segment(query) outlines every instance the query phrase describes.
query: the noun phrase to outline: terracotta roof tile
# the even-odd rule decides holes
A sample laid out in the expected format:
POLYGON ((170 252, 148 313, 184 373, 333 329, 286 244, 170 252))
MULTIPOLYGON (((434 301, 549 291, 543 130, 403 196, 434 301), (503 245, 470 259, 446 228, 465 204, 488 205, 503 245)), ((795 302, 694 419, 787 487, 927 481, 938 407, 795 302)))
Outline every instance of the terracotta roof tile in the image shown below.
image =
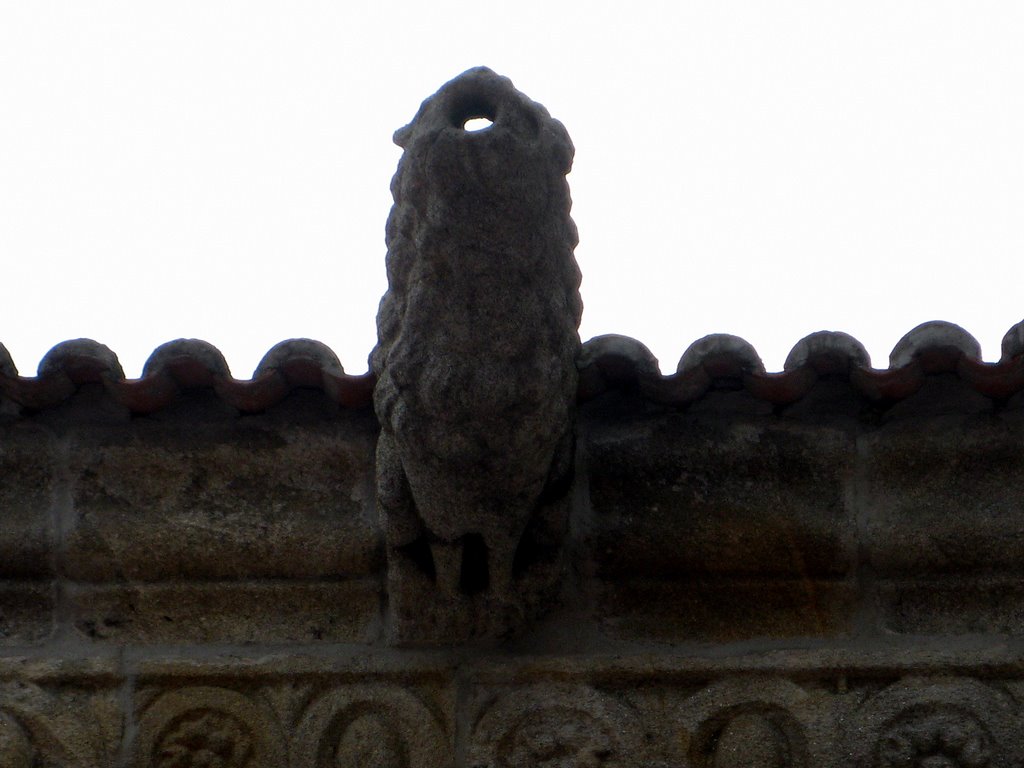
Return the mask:
POLYGON ((934 369, 928 372, 953 371, 961 356, 981 361, 981 351, 979 342, 963 329, 954 324, 941 321, 934 321, 921 324, 902 337, 890 354, 890 368, 902 368, 921 358, 924 364, 934 369))
MULTIPOLYGON (((695 342, 683 355, 674 375, 663 376, 653 371, 649 358, 633 373, 619 370, 616 376, 600 378, 606 389, 620 388, 623 382, 633 382, 646 397, 661 404, 682 406, 701 398, 708 390, 724 386, 741 387, 756 398, 780 405, 794 403, 806 395, 821 376, 841 376, 870 400, 896 402, 916 393, 929 375, 954 374, 980 394, 997 399, 1007 399, 1024 390, 1024 322, 1014 326, 1004 338, 1000 363, 982 363, 979 343, 961 327, 945 322, 928 322, 917 327, 904 336, 891 353, 889 369, 872 369, 867 351, 856 339, 844 333, 818 332, 803 339, 794 346, 781 373, 766 373, 754 348, 745 340, 729 335, 712 335, 695 342)), ((591 341, 584 345, 581 399, 590 399, 605 390, 593 386, 598 379, 588 375, 587 366, 604 366, 607 352, 603 347, 593 347, 591 341)), ((616 361, 619 368, 628 361, 628 357, 617 351, 616 361)))
MULTIPOLYGON (((793 346, 781 373, 767 373, 756 350, 743 338, 722 334, 707 336, 693 343, 681 357, 675 374, 662 376, 655 356, 639 340, 610 334, 584 343, 580 360, 580 401, 588 401, 608 391, 631 390, 654 402, 680 407, 692 403, 713 389, 745 390, 755 398, 781 406, 803 399, 820 377, 842 377, 869 400, 895 402, 915 394, 929 375, 953 374, 983 396, 1004 400, 1024 391, 1024 321, 1011 328, 1002 340, 1002 357, 998 363, 981 362, 978 342, 962 328, 946 322, 930 322, 911 330, 894 347, 888 369, 873 369, 864 346, 848 334, 825 331, 809 335, 793 346)), ((279 343, 266 354, 250 380, 234 379, 220 350, 205 341, 180 339, 158 347, 147 361, 140 379, 126 379, 117 357, 109 348, 92 340, 80 339, 59 343, 41 360, 37 377, 21 377, 7 350, 0 344, 0 398, 30 411, 52 408, 69 399, 82 384, 101 383, 115 401, 140 415, 168 408, 185 390, 212 389, 224 402, 247 414, 271 408, 298 387, 317 389, 343 407, 368 407, 376 378, 371 374, 348 376, 334 352, 320 342, 297 338, 279 343)))
POLYGON ((1024 354, 1024 321, 1021 321, 1009 329, 1002 339, 1001 348, 1001 360, 1004 361, 1019 355, 1024 354))
POLYGON ((105 346, 86 338, 57 344, 42 360, 37 377, 20 377, 7 351, 0 344, 0 396, 28 410, 40 410, 58 405, 72 396, 81 384, 101 382, 113 399, 135 413, 144 414, 158 411, 171 405, 183 391, 212 388, 222 400, 243 412, 262 412, 284 399, 293 389, 307 387, 320 389, 335 402, 347 407, 361 407, 370 405, 374 381, 373 375, 348 376, 332 351, 319 342, 302 339, 283 341, 267 353, 251 380, 234 379, 222 354, 215 346, 201 340, 181 339, 160 346, 149 356, 140 379, 126 379, 115 354, 105 346))
POLYGON ((727 334, 714 334, 703 337, 691 344, 682 355, 677 365, 677 373, 685 374, 701 366, 712 377, 726 377, 741 376, 746 373, 764 373, 765 369, 760 357, 752 345, 742 338, 727 334))

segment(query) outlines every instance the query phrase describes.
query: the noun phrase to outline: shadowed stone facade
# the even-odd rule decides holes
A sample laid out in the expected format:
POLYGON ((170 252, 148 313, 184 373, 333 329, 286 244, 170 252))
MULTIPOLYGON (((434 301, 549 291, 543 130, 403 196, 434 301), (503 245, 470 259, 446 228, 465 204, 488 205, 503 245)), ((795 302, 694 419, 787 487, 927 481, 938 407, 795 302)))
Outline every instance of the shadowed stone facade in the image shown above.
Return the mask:
POLYGON ((394 184, 396 204, 389 226, 389 290, 380 310, 381 340, 367 376, 348 376, 331 351, 308 339, 284 342, 269 352, 251 380, 234 380, 217 350, 200 341, 175 341, 155 351, 140 380, 126 380, 111 350, 87 339, 63 343, 46 356, 36 377, 22 377, 0 347, 0 768, 599 768, 1010 768, 1020 765, 1024 736, 1024 324, 1008 331, 999 363, 981 363, 976 341, 956 326, 933 322, 907 333, 885 369, 872 369, 863 348, 846 334, 823 332, 798 342, 782 372, 770 373, 743 339, 717 335, 694 342, 668 376, 639 341, 610 335, 579 345, 579 283, 565 177, 573 151, 562 126, 496 74, 473 69, 441 90, 397 137, 406 152, 394 184), (492 118, 486 131, 464 132, 467 117, 492 118))

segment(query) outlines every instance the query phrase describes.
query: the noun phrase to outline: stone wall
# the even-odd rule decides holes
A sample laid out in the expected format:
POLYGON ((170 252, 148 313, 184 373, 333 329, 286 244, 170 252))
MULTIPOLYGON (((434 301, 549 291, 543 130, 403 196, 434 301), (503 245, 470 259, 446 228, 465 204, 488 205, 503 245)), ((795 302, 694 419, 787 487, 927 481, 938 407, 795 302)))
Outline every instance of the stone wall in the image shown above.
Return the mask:
MULTIPOLYGON (((582 374, 590 389, 580 400, 567 555, 558 593, 542 614, 505 635, 451 645, 394 640, 382 529, 375 503, 373 454, 378 427, 369 403, 342 405, 337 391, 307 379, 258 412, 244 413, 217 394, 214 372, 177 391, 167 406, 145 416, 117 403, 118 382, 66 366, 74 390, 60 404, 30 410, 8 399, 0 443, 0 590, 0 751, 15 766, 446 766, 935 765, 1014 765, 1024 717, 1021 676, 1024 408, 1020 396, 989 398, 954 371, 916 372, 918 391, 900 400, 874 398, 847 373, 823 373, 789 405, 764 400, 754 379, 789 375, 743 373, 743 357, 727 350, 702 355, 706 389, 689 402, 664 403, 649 393, 689 374, 654 375, 637 343, 607 338, 585 345, 582 374)), ((279 370, 320 370, 302 345, 284 346, 279 370)), ((813 357, 803 368, 836 368, 836 354, 813 357)), ((182 344, 175 365, 203 363, 182 344)), ((922 348, 917 361, 949 352, 949 345, 922 348)), ((100 358, 79 346, 78 363, 100 358)), ((44 387, 41 376, 19 385, 44 387)))
MULTIPOLYGON (((840 333, 818 333, 798 343, 781 373, 766 373, 755 351, 736 337, 712 336, 692 344, 669 376, 636 340, 603 336, 577 348, 571 374, 577 390, 559 413, 570 420, 569 439, 553 432, 503 467, 488 458, 495 445, 482 441, 470 491, 460 486, 463 468, 427 485, 413 483, 421 453, 402 453, 403 429, 415 436, 416 421, 371 398, 387 357, 365 376, 347 376, 332 352, 310 340, 287 341, 270 351, 251 381, 234 380, 218 351, 200 341, 175 341, 155 351, 140 380, 126 380, 111 350, 84 339, 56 346, 33 377, 20 377, 6 353, 0 353, 0 768, 290 768, 353 766, 412 768, 571 768, 1017 766, 1024 739, 1024 324, 1009 330, 1000 363, 982 363, 974 340, 957 327, 935 322, 914 330, 896 347, 887 369, 873 369, 858 342, 840 333), (512 540, 497 535, 487 487, 521 481, 507 516, 526 510, 512 540), (384 413, 395 449, 381 457, 383 427, 376 413, 384 413)), ((467 441, 507 420, 489 420, 486 395, 467 403, 433 384, 454 379, 442 356, 414 375, 460 414, 451 431, 467 441)), ((459 107, 503 120, 495 102, 468 100, 459 107)), ((514 370, 509 391, 531 392, 532 378, 514 370)), ((476 70, 473 87, 502 89, 508 86, 476 70)), ((502 373, 500 353, 482 369, 502 373)), ((389 373, 400 391, 406 372, 389 373)))

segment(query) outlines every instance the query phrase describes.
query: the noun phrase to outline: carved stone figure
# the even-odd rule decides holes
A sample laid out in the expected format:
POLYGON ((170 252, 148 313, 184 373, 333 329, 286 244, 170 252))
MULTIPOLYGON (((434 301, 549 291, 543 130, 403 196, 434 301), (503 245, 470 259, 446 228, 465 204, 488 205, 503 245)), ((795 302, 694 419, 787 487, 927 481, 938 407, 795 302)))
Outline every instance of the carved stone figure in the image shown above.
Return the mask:
POLYGON ((482 67, 457 77, 424 102, 413 121, 394 136, 404 153, 392 183, 394 205, 387 226, 389 288, 377 314, 379 342, 370 359, 378 380, 374 400, 382 431, 378 446, 378 501, 387 536, 392 606, 401 629, 403 612, 422 618, 435 594, 441 604, 437 640, 494 633, 498 629, 440 615, 479 597, 490 607, 476 614, 500 615, 502 603, 520 610, 525 587, 513 584, 537 562, 550 562, 556 551, 570 473, 581 303, 578 291, 580 276, 572 251, 577 241, 566 178, 574 151, 565 129, 542 107, 515 90, 510 81, 482 67), (466 121, 480 116, 493 121, 484 131, 465 130, 466 121))

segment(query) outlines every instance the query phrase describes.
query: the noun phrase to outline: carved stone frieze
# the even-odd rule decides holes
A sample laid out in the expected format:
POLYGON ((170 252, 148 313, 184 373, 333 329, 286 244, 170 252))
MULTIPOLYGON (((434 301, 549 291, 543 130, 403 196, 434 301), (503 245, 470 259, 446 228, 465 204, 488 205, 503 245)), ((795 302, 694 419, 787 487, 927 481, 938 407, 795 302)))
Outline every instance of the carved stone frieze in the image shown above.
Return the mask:
POLYGON ((589 686, 551 686, 529 687, 501 694, 483 710, 473 729, 469 764, 483 768, 515 768, 519 766, 535 766, 539 768, 624 768, 644 765, 644 738, 642 724, 636 713, 620 701, 589 686))
POLYGON ((334 768, 342 766, 380 766, 384 768, 444 768, 449 765, 453 747, 435 716, 417 697, 397 686, 364 684, 338 687, 321 695, 311 703, 294 732, 292 743, 293 764, 315 768, 334 768))
POLYGON ((1009 767, 1020 765, 1020 726, 1022 711, 1001 688, 970 679, 930 678, 909 678, 868 697, 858 711, 847 737, 851 752, 857 756, 857 764, 866 768, 982 768, 989 766, 1009 767))
POLYGON ((202 768, 212 764, 221 765, 225 768, 245 768, 251 764, 254 751, 252 729, 234 716, 220 710, 192 710, 176 720, 160 738, 154 749, 154 768, 202 768))
POLYGON ((739 677, 719 681, 679 703, 677 716, 690 762, 696 768, 808 768, 822 763, 830 733, 827 718, 820 718, 827 705, 820 693, 781 678, 739 677))
POLYGON ((108 768, 118 750, 121 732, 121 718, 108 691, 102 689, 90 691, 88 685, 81 689, 75 685, 66 685, 52 690, 28 681, 0 682, 0 768, 108 768))
POLYGON ((944 766, 959 768, 983 768, 991 764, 993 747, 992 740, 987 730, 970 711, 955 706, 931 704, 913 707, 901 713, 886 726, 877 743, 874 765, 880 768, 892 768, 944 766))
POLYGON ((285 764, 287 753, 283 732, 270 709, 238 691, 214 686, 196 686, 172 690, 157 697, 141 714, 133 751, 133 765, 142 768, 205 768, 210 765, 225 768, 276 768, 285 764))

